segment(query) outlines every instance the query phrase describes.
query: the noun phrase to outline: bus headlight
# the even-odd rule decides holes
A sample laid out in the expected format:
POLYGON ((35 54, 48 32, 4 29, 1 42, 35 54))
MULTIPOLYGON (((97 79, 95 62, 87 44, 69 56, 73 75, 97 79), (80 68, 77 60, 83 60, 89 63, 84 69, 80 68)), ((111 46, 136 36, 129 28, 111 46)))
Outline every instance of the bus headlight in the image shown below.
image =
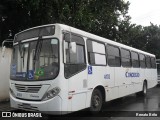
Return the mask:
POLYGON ((16 97, 12 89, 10 88, 9 87, 10 93, 13 97, 16 97))
POLYGON ((50 99, 58 95, 60 91, 60 88, 56 87, 50 90, 44 95, 42 99, 43 101, 46 100, 50 99))

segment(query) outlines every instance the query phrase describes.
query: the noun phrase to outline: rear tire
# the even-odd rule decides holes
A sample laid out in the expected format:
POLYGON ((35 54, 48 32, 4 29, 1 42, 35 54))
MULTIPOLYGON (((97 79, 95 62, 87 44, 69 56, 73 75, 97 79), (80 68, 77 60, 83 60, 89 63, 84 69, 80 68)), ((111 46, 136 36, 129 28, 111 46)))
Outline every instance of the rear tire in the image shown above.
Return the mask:
POLYGON ((95 89, 92 94, 91 101, 90 111, 93 113, 101 111, 103 101, 101 91, 99 89, 95 89))
POLYGON ((145 96, 147 95, 147 82, 144 82, 143 86, 142 95, 145 96))
POLYGON ((142 91, 137 93, 138 96, 146 96, 147 94, 147 83, 148 82, 144 81, 142 91))

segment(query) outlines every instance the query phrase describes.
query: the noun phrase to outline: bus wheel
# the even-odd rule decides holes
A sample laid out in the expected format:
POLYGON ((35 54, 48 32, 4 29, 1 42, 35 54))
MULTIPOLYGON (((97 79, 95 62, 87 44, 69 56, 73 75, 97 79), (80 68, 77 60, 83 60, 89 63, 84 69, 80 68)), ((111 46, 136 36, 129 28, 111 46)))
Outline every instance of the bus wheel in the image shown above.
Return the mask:
POLYGON ((148 82, 144 81, 142 91, 135 94, 138 96, 146 96, 147 92, 147 83, 148 82))
POLYGON ((92 94, 91 101, 90 111, 93 112, 99 112, 101 110, 102 106, 102 101, 103 103, 102 96, 102 95, 100 91, 101 90, 95 89, 92 94))

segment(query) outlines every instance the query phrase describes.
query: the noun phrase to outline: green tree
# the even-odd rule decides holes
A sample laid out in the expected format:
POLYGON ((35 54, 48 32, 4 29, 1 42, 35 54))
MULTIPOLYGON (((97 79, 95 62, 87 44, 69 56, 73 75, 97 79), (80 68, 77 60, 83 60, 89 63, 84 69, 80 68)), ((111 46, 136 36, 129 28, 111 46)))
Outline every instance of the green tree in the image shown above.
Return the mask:
POLYGON ((128 10, 129 3, 128 2, 126 3, 122 0, 100 0, 102 1, 96 0, 48 0, 50 1, 42 0, 18 0, 18 4, 20 5, 24 12, 24 16, 26 16, 27 23, 29 23, 28 27, 52 23, 61 23, 69 25, 86 31, 94 33, 101 36, 106 37, 110 39, 114 39, 115 38, 117 33, 117 29, 119 25, 122 21, 129 21, 130 17, 126 15, 128 10))
POLYGON ((0 44, 4 39, 12 37, 12 31, 10 30, 14 29, 14 26, 13 25, 15 21, 14 19, 12 20, 11 18, 15 15, 13 14, 17 12, 16 11, 15 6, 16 2, 11 0, 1 0, 0 3, 0 44))
MULTIPOLYGON (((160 59, 160 48, 159 50, 160 46, 160 26, 154 25, 151 22, 151 25, 149 26, 144 27, 139 25, 131 24, 126 25, 125 26, 129 26, 127 27, 127 31, 124 33, 122 32, 126 30, 119 30, 122 31, 120 38, 121 39, 123 40, 121 42, 135 48, 151 53, 156 55, 158 59, 159 57, 160 59)), ((122 29, 123 27, 124 29, 124 25, 122 25, 122 29)))
POLYGON ((151 23, 151 25, 147 27, 144 27, 144 32, 145 36, 143 37, 146 37, 145 48, 145 50, 156 55, 158 59, 159 57, 160 59, 160 26, 154 25, 151 23))

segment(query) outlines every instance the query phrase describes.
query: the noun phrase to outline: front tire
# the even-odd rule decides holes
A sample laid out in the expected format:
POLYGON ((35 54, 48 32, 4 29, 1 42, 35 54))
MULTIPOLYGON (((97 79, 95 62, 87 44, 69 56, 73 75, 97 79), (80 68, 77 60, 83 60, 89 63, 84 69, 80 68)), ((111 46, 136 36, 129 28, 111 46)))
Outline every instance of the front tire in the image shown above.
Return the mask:
POLYGON ((101 110, 103 101, 101 91, 97 89, 95 89, 92 94, 91 101, 90 111, 93 112, 99 112, 101 110))

